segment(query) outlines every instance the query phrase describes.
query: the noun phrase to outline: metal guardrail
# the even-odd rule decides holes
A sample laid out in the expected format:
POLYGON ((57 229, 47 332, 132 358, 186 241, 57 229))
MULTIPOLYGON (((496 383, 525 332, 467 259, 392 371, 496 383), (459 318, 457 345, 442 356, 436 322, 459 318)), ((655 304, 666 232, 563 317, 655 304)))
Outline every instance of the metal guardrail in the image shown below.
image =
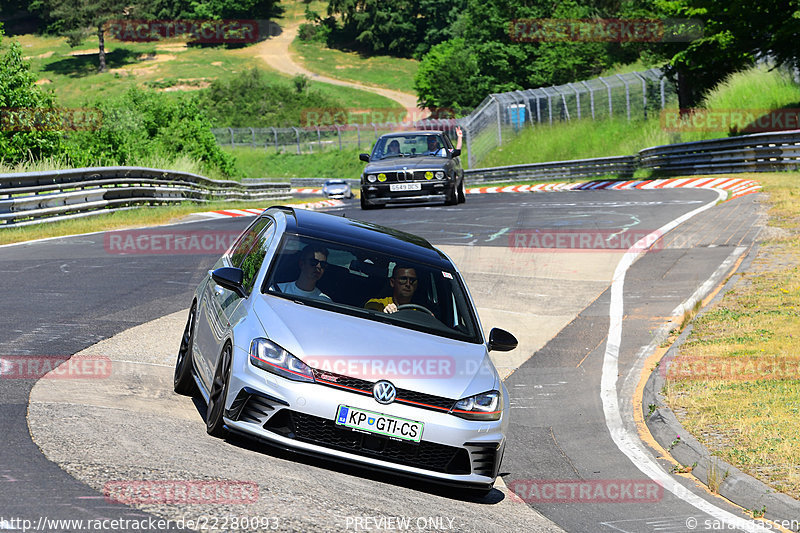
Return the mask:
POLYGON ((474 169, 466 170, 464 174, 466 183, 481 183, 520 180, 528 180, 532 181, 541 180, 614 175, 620 178, 631 178, 637 167, 637 156, 617 156, 612 157, 541 163, 474 169))
MULTIPOLYGON (((194 174, 139 167, 104 167, 0 175, 0 227, 12 227, 103 213, 109 210, 129 208, 138 205, 160 204, 183 201, 237 200, 254 201, 284 199, 290 196, 290 185, 286 183, 245 183, 213 180, 194 174)), ((622 179, 630 179, 638 168, 649 169, 656 175, 685 175, 800 170, 800 130, 766 133, 653 147, 642 150, 636 155, 529 164, 465 170, 465 180, 470 184, 519 180, 536 180, 607 176, 612 175, 622 179)), ((294 186, 322 183, 323 179, 291 180, 294 186)))
POLYGON ((104 213, 110 210, 126 209, 138 205, 164 204, 184 201, 205 202, 214 200, 231 201, 258 201, 289 198, 291 189, 287 183, 270 183, 244 184, 232 181, 220 181, 189 173, 139 167, 99 167, 53 171, 6 174, 0 174, 0 227, 14 227, 104 213))
POLYGON ((800 169, 800 130, 765 133, 653 147, 639 151, 640 167, 652 169, 655 174, 667 176, 751 172, 786 171, 800 169))

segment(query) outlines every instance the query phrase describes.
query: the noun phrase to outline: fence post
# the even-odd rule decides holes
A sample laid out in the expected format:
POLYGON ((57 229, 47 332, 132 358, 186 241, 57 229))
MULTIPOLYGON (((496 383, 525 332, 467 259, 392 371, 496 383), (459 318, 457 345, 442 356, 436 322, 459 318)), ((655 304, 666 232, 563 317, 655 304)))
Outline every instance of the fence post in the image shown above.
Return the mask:
POLYGON ((492 98, 496 101, 497 115, 497 135, 498 143, 497 141, 498 146, 502 146, 502 136, 501 127, 502 113, 499 100, 495 99, 493 95, 492 98))
POLYGON ((234 145, 234 134, 233 129, 229 127, 230 128, 226 128, 229 130, 231 142, 231 147, 235 146, 234 145))
POLYGON ((643 100, 643 110, 644 118, 647 118, 647 97, 646 92, 647 90, 646 81, 637 71, 632 73, 637 76, 642 82, 643 100))
POLYGON ((339 146, 339 151, 342 151, 342 143, 340 127, 337 123, 337 125, 335 125, 337 133, 339 146))
POLYGON ((255 133, 254 128, 250 127, 249 129, 251 133, 251 146, 254 147, 256 146, 255 141, 255 133))
POLYGON ((292 127, 296 135, 296 139, 297 153, 299 155, 301 154, 300 141, 299 129, 292 127))
POLYGON ((357 134, 357 144, 359 150, 361 145, 360 129, 358 123, 356 123, 355 126, 356 126, 357 134))
POLYGON ((594 101, 593 90, 585 81, 580 82, 583 84, 585 88, 589 91, 590 101, 590 108, 591 112, 592 120, 595 120, 595 106, 594 101))
POLYGON ((581 120, 580 92, 572 85, 571 81, 570 83, 566 84, 571 88, 572 88, 575 93, 576 97, 577 119, 581 120))
POLYGON ((619 74, 616 74, 617 78, 621 80, 625 86, 626 102, 627 116, 627 120, 630 121, 631 112, 630 111, 630 93, 629 86, 626 80, 619 74))
POLYGON ((323 148, 321 142, 321 135, 319 126, 317 124, 316 129, 318 136, 318 143, 319 151, 322 152, 323 150, 323 148))
POLYGON ((279 150, 278 139, 277 130, 273 127, 271 127, 272 130, 274 135, 274 139, 276 151, 276 154, 279 150))
POLYGON ((372 123, 374 129, 375 135, 375 140, 377 141, 379 137, 378 138, 377 125, 376 123, 372 123))
POLYGON ((552 102, 551 95, 545 89, 545 94, 547 95, 548 107, 549 124, 552 125, 553 121, 552 112, 552 102))
POLYGON ((467 157, 468 167, 473 168, 475 164, 475 157, 473 153, 472 146, 472 140, 471 129, 465 124, 462 128, 462 134, 466 141, 467 157))
POLYGON ((605 81, 603 77, 599 77, 598 79, 606 86, 608 95, 608 102, 609 118, 611 118, 613 113, 612 94, 610 85, 605 81))

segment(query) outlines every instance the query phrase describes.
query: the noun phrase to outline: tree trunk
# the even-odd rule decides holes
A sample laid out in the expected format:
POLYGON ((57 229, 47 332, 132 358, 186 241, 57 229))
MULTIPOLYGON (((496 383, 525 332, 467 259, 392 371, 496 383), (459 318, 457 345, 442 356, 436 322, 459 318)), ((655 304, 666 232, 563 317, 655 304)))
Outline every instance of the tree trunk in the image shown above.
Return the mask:
POLYGON ((679 67, 677 71, 678 98, 679 110, 680 115, 683 117, 694 104, 692 96, 692 91, 690 90, 688 77, 686 75, 684 69, 679 67))
POLYGON ((106 56, 104 44, 104 30, 101 24, 98 28, 99 52, 99 63, 98 72, 104 72, 107 70, 106 61, 106 56))

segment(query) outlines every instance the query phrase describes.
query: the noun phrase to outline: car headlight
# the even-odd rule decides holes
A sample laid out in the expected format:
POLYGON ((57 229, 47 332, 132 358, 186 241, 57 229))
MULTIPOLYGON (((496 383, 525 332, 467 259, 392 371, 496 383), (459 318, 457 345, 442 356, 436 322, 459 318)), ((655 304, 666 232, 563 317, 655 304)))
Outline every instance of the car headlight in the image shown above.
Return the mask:
POLYGON ((373 183, 377 180, 376 175, 372 174, 371 174, 367 176, 367 181, 371 183, 373 183))
POLYGON ((259 368, 292 380, 299 381, 313 382, 314 380, 312 369, 300 360, 278 345, 264 338, 256 338, 251 342, 249 358, 251 364, 259 368))
POLYGON ((440 171, 438 171, 437 173, 436 171, 435 177, 438 179, 444 179, 445 176, 444 172, 440 171))
POLYGON ((499 391, 490 391, 459 400, 455 405, 451 412, 455 415, 468 420, 499 420, 502 413, 502 396, 499 391))

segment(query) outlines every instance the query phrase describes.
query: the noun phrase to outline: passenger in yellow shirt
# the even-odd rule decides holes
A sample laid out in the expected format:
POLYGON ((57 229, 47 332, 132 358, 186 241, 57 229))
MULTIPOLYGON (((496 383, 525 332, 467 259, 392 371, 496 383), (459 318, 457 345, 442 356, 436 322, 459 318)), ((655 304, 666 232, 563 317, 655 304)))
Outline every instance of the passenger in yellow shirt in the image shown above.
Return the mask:
POLYGON ((416 270, 412 267, 406 267, 398 265, 394 269, 392 277, 389 281, 393 292, 392 296, 381 298, 374 298, 367 301, 364 307, 371 310, 380 311, 387 313, 393 313, 398 310, 398 306, 411 303, 411 300, 418 286, 418 280, 416 270))

